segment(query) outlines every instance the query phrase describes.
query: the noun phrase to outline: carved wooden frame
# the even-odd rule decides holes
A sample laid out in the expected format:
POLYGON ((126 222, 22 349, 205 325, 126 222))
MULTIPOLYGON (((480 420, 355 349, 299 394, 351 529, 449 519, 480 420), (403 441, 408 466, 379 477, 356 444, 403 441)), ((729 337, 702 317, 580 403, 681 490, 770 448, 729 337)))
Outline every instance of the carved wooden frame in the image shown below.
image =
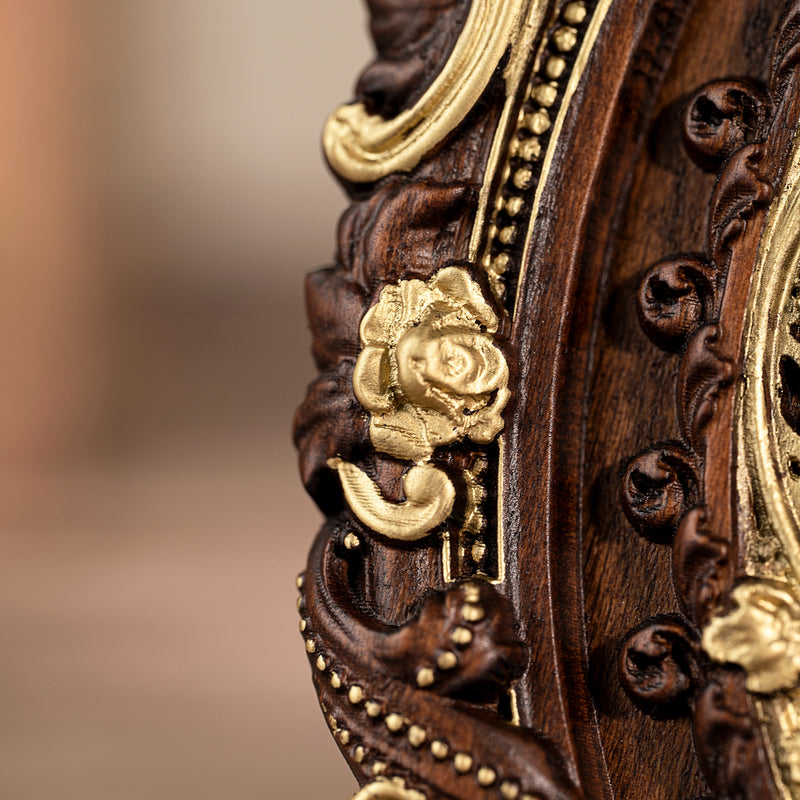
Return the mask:
POLYGON ((800 175, 798 63, 800 56, 800 3, 795 0, 369 0, 378 57, 360 77, 356 103, 334 112, 325 130, 326 154, 354 201, 340 222, 337 263, 308 277, 307 292, 315 361, 320 371, 294 421, 303 481, 327 517, 300 580, 300 624, 325 717, 366 798, 407 800, 653 797, 800 798, 800 514, 800 462, 793 450, 800 427, 800 306, 800 245, 792 232, 800 175))

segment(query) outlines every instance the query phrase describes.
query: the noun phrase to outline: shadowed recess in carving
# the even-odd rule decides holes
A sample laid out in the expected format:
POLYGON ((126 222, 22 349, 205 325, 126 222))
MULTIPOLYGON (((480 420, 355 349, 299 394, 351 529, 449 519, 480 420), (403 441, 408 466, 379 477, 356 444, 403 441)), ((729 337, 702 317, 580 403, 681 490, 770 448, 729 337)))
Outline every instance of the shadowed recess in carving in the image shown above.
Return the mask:
POLYGON ((800 434, 800 367, 795 360, 787 355, 783 355, 780 360, 779 367, 781 381, 780 396, 780 405, 781 413, 785 421, 795 433, 800 434))

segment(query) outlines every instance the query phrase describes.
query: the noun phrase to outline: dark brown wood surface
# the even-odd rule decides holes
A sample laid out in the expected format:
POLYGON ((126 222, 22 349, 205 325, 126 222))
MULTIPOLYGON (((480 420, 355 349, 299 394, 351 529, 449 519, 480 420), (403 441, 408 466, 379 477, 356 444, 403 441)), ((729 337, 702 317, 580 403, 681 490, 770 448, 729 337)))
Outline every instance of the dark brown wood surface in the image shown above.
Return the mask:
MULTIPOLYGON (((400 545, 367 529, 347 508, 331 457, 357 463, 392 501, 401 502, 405 464, 371 447, 368 415, 352 391, 361 320, 386 285, 413 278, 427 280, 446 265, 466 265, 493 303, 486 275, 469 261, 468 246, 492 140, 505 97, 500 70, 462 125, 412 171, 367 185, 347 185, 354 202, 341 221, 336 264, 308 278, 308 309, 320 378, 311 386, 294 424, 304 482, 329 519, 318 536, 303 582, 300 607, 309 657, 325 716, 361 784, 393 776, 430 799, 534 796, 548 798, 777 798, 754 713, 738 669, 710 665, 698 645, 699 632, 741 572, 733 476, 733 399, 741 366, 745 304, 765 216, 789 152, 800 109, 795 61, 800 33, 798 3, 767 0, 615 0, 608 12, 561 131, 523 268, 507 275, 506 294, 495 304, 502 321, 497 336, 511 369, 503 449, 464 442, 437 451, 436 463, 454 474, 487 453, 495 486, 502 485, 505 579, 499 583, 445 583, 438 536, 400 545), (426 688, 414 682, 420 664, 435 663, 475 591, 487 616, 471 625, 473 642, 459 654, 459 665, 426 688), (507 690, 514 685, 520 725, 514 725, 507 690), (471 757, 468 770, 453 768, 456 751, 471 757), (448 743, 446 757, 429 749, 434 740, 448 743), (411 725, 425 730, 425 744, 414 743, 411 725), (481 765, 491 767, 492 781, 479 780, 481 765), (358 547, 345 546, 347 534, 356 534, 358 547)), ((371 0, 370 5, 379 56, 358 81, 358 98, 386 117, 415 102, 441 68, 464 22, 469 2, 371 0)), ((540 178, 535 173, 523 199, 528 213, 540 178)), ((566 3, 552 3, 555 22, 566 3)), ((511 263, 521 264, 521 241, 511 263)))

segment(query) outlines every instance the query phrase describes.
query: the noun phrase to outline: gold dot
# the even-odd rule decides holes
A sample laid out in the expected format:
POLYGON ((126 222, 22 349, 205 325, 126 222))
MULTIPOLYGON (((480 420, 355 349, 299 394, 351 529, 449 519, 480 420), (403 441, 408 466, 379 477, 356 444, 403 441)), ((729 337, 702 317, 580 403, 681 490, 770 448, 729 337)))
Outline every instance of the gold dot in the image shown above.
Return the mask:
POLYGON ((473 761, 472 757, 465 753, 461 752, 454 755, 454 766, 457 772, 464 774, 470 771, 473 761))
POLYGON ((443 670, 450 670, 456 667, 459 662, 455 653, 447 651, 442 653, 437 660, 438 667, 443 670))
POLYGON ((329 715, 327 719, 328 723, 331 728, 331 729, 335 731, 337 729, 338 725, 337 721, 333 715, 329 715))
POLYGON ((373 718, 380 716, 381 712, 381 707, 379 703, 375 701, 368 701, 365 706, 365 708, 367 715, 373 718))
POLYGON ((421 746, 426 741, 426 733, 425 729, 417 725, 412 725, 408 731, 408 738, 411 745, 416 748, 421 746))
POLYGON ((473 636, 472 632, 468 629, 463 627, 457 627, 451 632, 450 639, 456 645, 460 647, 468 646, 472 642, 473 636))
POLYGON ((509 199, 506 204, 506 210, 509 215, 513 217, 517 215, 521 211, 524 204, 523 198, 515 196, 509 199))
POLYGON ((400 714, 394 713, 390 713, 385 720, 386 727, 393 733, 399 732, 402 728, 404 724, 404 719, 400 714))
POLYGON ((558 91, 557 87, 547 84, 539 84, 532 90, 531 95, 533 100, 543 107, 551 107, 556 101, 558 91))
POLYGON ((484 619, 485 615, 485 611, 481 605, 471 604, 463 606, 462 611, 462 618, 467 622, 477 623, 484 619))
POLYGON ((310 639, 306 641, 306 649, 309 654, 310 654, 314 653, 316 649, 316 645, 314 641, 310 639))
POLYGON ((498 234, 498 229, 496 225, 493 224, 489 226, 488 233, 488 237, 490 241, 496 238, 498 234))
POLYGON ((500 787, 500 793, 503 800, 517 800, 519 793, 519 787, 515 784, 504 780, 500 787))
POLYGON ((510 261, 510 257, 504 253, 500 253, 491 263, 492 271, 500 275, 504 274, 508 268, 510 261))
POLYGON ((529 188, 530 183, 532 176, 532 171, 524 168, 518 170, 515 172, 513 181, 515 186, 521 190, 529 188))
POLYGON ((419 669, 416 675, 416 680, 418 687, 425 688, 433 684, 435 679, 434 673, 432 669, 427 667, 419 669))
POLYGON ((371 770, 372 776, 378 776, 384 773, 386 769, 386 764, 379 761, 375 761, 372 766, 371 770))
POLYGON ((365 757, 365 750, 363 746, 359 745, 355 750, 354 756, 356 763, 362 763, 365 757))
POLYGON ((562 52, 567 52, 574 48, 577 42, 577 32, 574 28, 567 26, 563 26, 553 33, 552 39, 557 49, 562 52))
POLYGON ((583 22, 587 14, 586 8, 583 2, 570 2, 563 11, 563 17, 566 22, 572 25, 577 25, 583 22))
POLYGON ((296 581, 296 585, 299 591, 303 588, 304 584, 304 577, 302 574, 297 576, 296 581))
POLYGON ((486 787, 491 786, 495 781, 497 776, 495 770, 487 766, 483 766, 478 769, 477 778, 479 785, 486 787))
POLYGON ((512 244, 516 234, 516 228, 513 226, 509 226, 504 228, 500 231, 499 238, 500 242, 506 245, 512 244))
POLYGON ((364 697, 363 689, 358 685, 354 685, 350 687, 348 694, 349 701, 353 704, 356 705, 361 703, 364 697))
POLYGON ((563 73, 566 67, 566 63, 563 58, 556 56, 552 56, 547 60, 545 67, 545 75, 552 80, 558 79, 563 73))
POLYGON ((332 688, 337 689, 341 688, 341 679, 337 672, 333 672, 331 676, 330 681, 332 688))
POLYGON ((544 133, 551 127, 551 123, 548 112, 543 108, 533 113, 526 115, 525 121, 525 125, 534 135, 540 135, 544 133))
POLYGON ((434 740, 431 744, 431 751, 433 756, 438 760, 443 760, 448 757, 449 749, 446 743, 441 740, 434 740))
POLYGON ((296 602, 296 606, 299 613, 302 610, 303 600, 302 596, 299 596, 296 602))
POLYGON ((349 731, 343 729, 339 731, 338 736, 340 743, 345 746, 349 744, 350 739, 350 735, 349 731))
POLYGON ((475 563, 480 564, 483 560, 485 556, 486 552, 486 547, 485 543, 481 542, 475 542, 472 546, 471 551, 471 555, 472 559, 475 563))
POLYGON ((481 588, 479 584, 471 581, 465 583, 461 586, 466 602, 471 603, 476 603, 480 601, 481 593, 481 588))
POLYGON ((316 662, 316 666, 319 671, 324 671, 326 668, 326 663, 323 657, 324 656, 319 656, 316 662))
POLYGON ((299 623, 299 629, 301 633, 306 631, 307 627, 307 623, 306 620, 301 619, 299 623))
POLYGON ((535 161, 542 153, 542 144, 535 136, 526 140, 519 146, 519 157, 524 159, 526 161, 535 161))
POLYGON ((350 550, 357 549, 360 545, 360 540, 356 535, 352 533, 348 533, 344 540, 344 544, 346 549, 350 550))

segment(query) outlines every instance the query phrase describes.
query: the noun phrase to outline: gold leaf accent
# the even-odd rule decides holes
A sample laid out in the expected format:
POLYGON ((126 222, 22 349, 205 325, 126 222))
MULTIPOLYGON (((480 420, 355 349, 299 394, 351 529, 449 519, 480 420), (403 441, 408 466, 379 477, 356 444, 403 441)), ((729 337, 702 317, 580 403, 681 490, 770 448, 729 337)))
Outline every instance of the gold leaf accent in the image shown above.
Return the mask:
POLYGON ((738 585, 730 595, 738 607, 729 614, 712 619, 703 634, 702 646, 712 659, 721 663, 735 663, 747 672, 746 685, 750 692, 768 694, 793 688, 797 685, 800 672, 800 602, 788 584, 775 581, 754 580, 738 585))
POLYGON ((356 466, 337 458, 330 461, 328 465, 338 471, 347 501, 356 517, 371 529, 389 538, 404 541, 415 541, 423 537, 446 520, 452 510, 456 491, 446 473, 431 464, 414 465, 405 476, 403 484, 406 501, 399 504, 389 502, 382 496, 379 488, 368 475, 356 466))
POLYGON ((533 17, 539 27, 547 0, 473 0, 467 19, 450 56, 442 71, 416 104, 390 120, 369 114, 362 103, 341 106, 328 118, 323 135, 323 144, 329 163, 340 176, 353 182, 371 182, 397 171, 409 171, 465 118, 484 91, 507 49, 526 31, 525 16, 533 17))
POLYGON ((386 780, 381 780, 368 784, 361 789, 351 800, 426 800, 426 796, 419 792, 406 788, 395 782, 386 780))

